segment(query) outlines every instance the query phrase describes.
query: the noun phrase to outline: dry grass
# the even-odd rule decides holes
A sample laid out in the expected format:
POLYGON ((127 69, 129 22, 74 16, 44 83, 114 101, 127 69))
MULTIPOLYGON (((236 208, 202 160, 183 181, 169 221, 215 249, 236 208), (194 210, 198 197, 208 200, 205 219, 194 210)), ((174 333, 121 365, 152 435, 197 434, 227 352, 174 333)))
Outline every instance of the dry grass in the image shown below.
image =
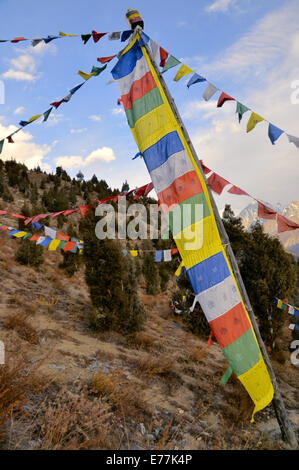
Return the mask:
POLYGON ((69 391, 64 387, 53 400, 42 403, 41 408, 43 415, 34 436, 40 442, 39 449, 46 450, 80 450, 93 448, 94 449, 116 449, 119 447, 113 435, 111 424, 111 411, 109 406, 101 401, 91 401, 88 397, 87 392, 84 388, 80 389, 75 394, 69 391))
POLYGON ((126 338, 129 345, 136 348, 137 349, 141 349, 150 350, 158 346, 154 337, 144 332, 139 332, 126 338))
POLYGON ((142 386, 138 384, 130 382, 121 372, 116 370, 107 374, 99 372, 93 377, 90 388, 91 393, 98 397, 107 398, 110 404, 112 405, 115 416, 120 416, 128 418, 140 418, 150 412, 148 405, 142 397, 142 386))
POLYGON ((143 375, 149 377, 157 376, 165 378, 172 378, 174 374, 175 369, 175 365, 173 359, 169 356, 162 355, 160 356, 156 356, 149 353, 138 357, 134 361, 135 365, 138 371, 143 375))
POLYGON ((14 356, 14 360, 10 359, 6 359, 6 365, 0 365, 0 440, 4 432, 4 426, 7 419, 11 417, 13 413, 19 412, 21 407, 28 400, 28 395, 36 393, 45 387, 47 381, 46 377, 39 374, 38 372, 41 362, 37 363, 34 365, 27 363, 23 357, 23 353, 18 355, 14 356))
POLYGON ((39 344, 39 334, 35 328, 32 325, 30 321, 30 314, 26 311, 17 311, 7 315, 3 321, 3 327, 9 330, 14 330, 19 336, 21 338, 31 344, 39 344))

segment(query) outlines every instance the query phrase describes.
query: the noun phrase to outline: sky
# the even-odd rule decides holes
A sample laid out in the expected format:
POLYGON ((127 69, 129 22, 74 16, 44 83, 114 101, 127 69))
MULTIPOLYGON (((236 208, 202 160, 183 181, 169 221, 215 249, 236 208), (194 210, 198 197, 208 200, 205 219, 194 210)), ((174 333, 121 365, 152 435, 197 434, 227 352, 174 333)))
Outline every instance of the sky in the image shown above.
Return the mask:
MULTIPOLYGON (((99 32, 127 30, 125 15, 127 8, 137 8, 145 22, 144 31, 161 46, 216 86, 288 133, 299 137, 299 104, 292 103, 293 85, 299 87, 299 14, 298 1, 272 0, 192 0, 136 1, 132 5, 119 0, 102 1, 96 0, 52 0, 48 2, 0 0, 1 33, 0 39, 12 39, 17 36, 34 38, 57 35, 59 31, 80 36, 74 38, 62 38, 33 48, 29 43, 0 43, 0 79, 4 85, 5 101, 0 106, 0 140, 16 129, 19 122, 47 110, 51 102, 61 99, 68 94, 70 89, 83 81, 77 74, 78 69, 89 72, 92 66, 100 66, 97 57, 114 55, 125 45, 119 41, 109 41, 106 35, 97 44, 91 40, 84 46, 80 35, 90 33, 93 29, 99 32)), ((116 104, 119 96, 116 84, 106 85, 112 77, 110 72, 115 63, 114 59, 100 76, 91 78, 68 102, 53 110, 47 123, 36 121, 15 136, 15 144, 5 143, 1 159, 14 158, 32 168, 38 165, 47 172, 55 172, 56 166, 63 166, 73 178, 81 169, 86 179, 96 176, 105 179, 112 188, 120 188, 126 179, 132 189, 150 181, 143 159, 131 160, 138 151, 122 108, 116 104)), ((256 198, 274 204, 285 204, 299 199, 298 182, 299 151, 283 134, 274 146, 269 140, 267 122, 261 122, 251 133, 246 133, 246 124, 250 114, 245 114, 240 125, 235 112, 236 102, 226 102, 221 109, 216 107, 219 92, 206 103, 201 96, 206 85, 197 84, 187 89, 188 76, 177 82, 172 81, 177 68, 165 72, 164 77, 179 110, 199 157, 209 167, 256 198)), ((237 213, 252 201, 249 197, 229 195, 224 189, 223 195, 214 197, 220 210, 229 202, 237 213)))

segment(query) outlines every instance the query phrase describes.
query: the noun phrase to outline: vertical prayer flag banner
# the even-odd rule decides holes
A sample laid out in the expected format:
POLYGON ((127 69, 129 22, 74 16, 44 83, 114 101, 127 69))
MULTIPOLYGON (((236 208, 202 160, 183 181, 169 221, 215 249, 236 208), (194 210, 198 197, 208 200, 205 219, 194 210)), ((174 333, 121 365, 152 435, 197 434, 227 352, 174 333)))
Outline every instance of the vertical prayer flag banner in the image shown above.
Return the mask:
POLYGON ((133 136, 143 157, 159 199, 163 204, 163 208, 167 215, 173 215, 185 205, 195 209, 196 205, 201 204, 202 211, 192 211, 192 219, 179 230, 173 229, 172 233, 195 294, 197 302, 199 301, 213 332, 231 368, 248 392, 255 405, 253 414, 267 406, 272 400, 274 391, 266 366, 262 357, 252 325, 219 234, 206 183, 195 161, 189 146, 175 117, 155 69, 150 60, 146 48, 139 45, 139 37, 137 33, 131 43, 121 52, 118 62, 112 70, 113 77, 117 82, 119 90, 133 136))

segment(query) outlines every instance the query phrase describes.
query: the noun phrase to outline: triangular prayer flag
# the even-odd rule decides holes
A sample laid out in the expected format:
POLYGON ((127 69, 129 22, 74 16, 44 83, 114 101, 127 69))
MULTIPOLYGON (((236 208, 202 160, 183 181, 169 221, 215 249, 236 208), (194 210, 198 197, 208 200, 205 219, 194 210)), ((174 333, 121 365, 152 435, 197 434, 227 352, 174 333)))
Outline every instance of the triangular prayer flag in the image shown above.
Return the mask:
POLYGON ((47 121, 50 114, 53 108, 52 106, 51 109, 50 107, 47 111, 46 110, 43 114, 44 117, 43 122, 46 122, 47 121))
POLYGON ((136 201, 140 196, 146 197, 153 188, 153 183, 151 182, 137 189, 134 196, 133 201, 136 201))
POLYGON ((60 38, 58 37, 60 36, 56 36, 48 35, 47 38, 43 38, 44 42, 47 44, 53 40, 60 38))
POLYGON ((277 219, 278 229, 278 233, 279 233, 287 231, 295 230, 299 228, 299 224, 296 223, 279 214, 278 213, 277 219))
POLYGON ((222 92, 220 96, 219 97, 217 104, 217 107, 222 107, 223 104, 227 101, 231 100, 235 101, 233 100, 236 100, 227 94, 223 92, 222 92))
POLYGON ((31 45, 34 47, 39 44, 39 43, 43 41, 43 38, 36 38, 31 40, 31 45))
POLYGON ((104 32, 106 33, 99 33, 93 30, 92 32, 92 36, 95 43, 97 43, 101 38, 102 37, 108 33, 104 32))
POLYGON ((32 227, 36 230, 40 230, 38 229, 42 228, 43 225, 37 222, 32 222, 32 227))
POLYGON ((75 34, 67 34, 60 31, 59 34, 59 36, 66 37, 77 37, 77 35, 75 34))
POLYGON ((80 206, 80 212, 82 217, 84 218, 86 214, 90 209, 92 207, 93 203, 91 203, 89 204, 84 206, 80 206))
POLYGON ((80 84, 70 90, 70 93, 73 94, 85 84, 85 82, 84 82, 80 84))
POLYGON ((174 81, 178 81, 184 76, 189 74, 193 72, 193 70, 189 68, 189 67, 184 64, 182 64, 180 68, 178 70, 174 78, 174 81))
POLYGON ((272 220, 276 219, 276 214, 278 213, 274 210, 268 207, 259 201, 258 202, 258 217, 265 219, 269 219, 272 220))
POLYGON ((110 62, 115 56, 116 58, 116 55, 111 55, 113 56, 101 57, 97 58, 97 62, 98 61, 103 64, 106 63, 110 62))
POLYGON ((95 76, 98 76, 102 71, 106 69, 107 65, 107 64, 102 67, 97 67, 93 66, 91 72, 92 74, 93 72, 95 76))
POLYGON ((188 89, 191 85, 201 82, 206 81, 206 79, 198 74, 196 73, 195 72, 193 76, 192 76, 187 84, 188 89))
POLYGON ((200 163, 202 168, 205 175, 211 172, 211 170, 205 165, 204 164, 202 160, 200 160, 200 163))
POLYGON ((84 80, 88 80, 89 79, 96 74, 92 73, 86 73, 80 70, 79 69, 78 73, 84 80))
POLYGON ((173 67, 174 67, 180 63, 180 61, 174 57, 175 56, 170 55, 162 70, 162 73, 166 72, 168 70, 173 67))
POLYGON ((24 127, 29 124, 29 123, 30 122, 21 120, 19 123, 20 126, 24 127))
POLYGON ((12 139, 12 135, 11 135, 7 137, 7 139, 9 143, 14 143, 14 140, 12 139))
POLYGON ((270 123, 269 124, 268 131, 268 135, 270 139, 272 144, 274 145, 276 141, 280 136, 283 132, 283 130, 282 130, 270 123))
POLYGON ((28 123, 30 123, 34 121, 40 117, 42 115, 40 114, 36 115, 35 115, 30 118, 29 117, 28 123))
POLYGON ((84 44, 86 44, 92 35, 90 34, 82 34, 81 37, 82 41, 83 39, 84 44))
POLYGON ((239 123, 241 122, 243 114, 248 111, 250 110, 246 107, 246 106, 239 102, 237 102, 236 108, 236 112, 238 115, 239 123))
POLYGON ((215 94, 218 89, 217 87, 216 87, 212 84, 208 82, 208 83, 202 96, 203 96, 204 100, 207 101, 215 94))
POLYGON ((121 31, 115 31, 117 32, 113 32, 109 34, 108 39, 111 40, 119 40, 121 35, 121 31))
POLYGON ((26 38, 22 37, 18 37, 14 38, 12 41, 11 39, 11 43, 18 43, 18 42, 27 40, 26 38))
POLYGON ((219 195, 221 194, 225 186, 230 183, 219 175, 215 173, 212 173, 212 174, 207 180, 211 189, 219 195))
POLYGON ((293 143, 298 149, 299 147, 299 139, 298 137, 287 134, 288 139, 290 143, 293 143))
POLYGON ((55 107, 56 110, 64 101, 64 99, 59 100, 61 101, 57 101, 50 103, 50 105, 55 107))
POLYGON ((264 120, 261 116, 254 112, 253 111, 247 123, 247 132, 249 132, 254 129, 256 125, 260 122, 264 120))
POLYGON ((2 152, 4 143, 4 139, 3 138, 0 142, 0 155, 2 152))
POLYGON ((72 96, 72 93, 70 93, 64 97, 63 100, 65 102, 71 101, 70 100, 72 96))
POLYGON ((169 54, 166 50, 161 47, 159 48, 160 54, 160 67, 164 67, 165 65, 166 60, 169 54))
POLYGON ((233 185, 228 191, 228 193, 236 195, 241 195, 250 196, 249 194, 240 188, 236 186, 233 185))

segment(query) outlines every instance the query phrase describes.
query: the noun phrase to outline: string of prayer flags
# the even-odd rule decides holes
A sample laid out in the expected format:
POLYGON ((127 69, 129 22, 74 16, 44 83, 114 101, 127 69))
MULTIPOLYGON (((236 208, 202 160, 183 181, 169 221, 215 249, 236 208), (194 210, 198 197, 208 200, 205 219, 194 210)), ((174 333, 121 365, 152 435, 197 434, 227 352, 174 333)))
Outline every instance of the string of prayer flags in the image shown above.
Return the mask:
POLYGON ((247 123, 247 133, 254 129, 257 124, 262 121, 264 121, 264 117, 263 119, 261 116, 254 112, 253 111, 247 123))
POLYGON ((275 298, 274 301, 278 308, 285 311, 289 314, 294 316, 297 319, 299 316, 299 308, 297 308, 291 305, 284 302, 280 299, 279 298, 275 298))
POLYGON ((276 141, 281 135, 283 132, 282 130, 271 123, 269 123, 268 131, 268 135, 270 139, 272 144, 274 145, 276 141))
POLYGON ((229 181, 226 180, 219 175, 215 173, 211 173, 213 174, 207 179, 207 181, 211 189, 219 195, 221 195, 221 194, 223 190, 226 185, 230 184, 229 181))
POLYGON ((202 97, 203 97, 205 101, 209 101, 212 96, 218 91, 218 88, 209 82, 208 82, 206 87, 203 93, 202 97))
POLYGON ((175 56, 170 55, 162 70, 162 74, 163 73, 179 64, 180 62, 179 60, 174 57, 175 56))
POLYGON ((234 101, 236 100, 227 94, 223 92, 222 92, 219 97, 217 104, 217 107, 222 107, 222 106, 225 102, 230 100, 234 101))
POLYGON ((97 60, 98 61, 103 64, 110 62, 115 56, 116 58, 116 55, 111 55, 113 56, 102 57, 98 57, 97 60))
POLYGON ((178 70, 174 78, 174 81, 178 81, 183 77, 193 72, 193 70, 189 68, 189 67, 184 64, 182 64, 180 68, 178 70))
POLYGON ((195 72, 193 76, 192 76, 187 84, 188 89, 191 85, 201 82, 206 81, 206 79, 200 75, 196 73, 195 72))
POLYGON ((243 114, 248 111, 249 111, 249 108, 248 108, 244 105, 241 103, 237 101, 236 109, 236 113, 238 114, 239 123, 241 122, 243 114))

